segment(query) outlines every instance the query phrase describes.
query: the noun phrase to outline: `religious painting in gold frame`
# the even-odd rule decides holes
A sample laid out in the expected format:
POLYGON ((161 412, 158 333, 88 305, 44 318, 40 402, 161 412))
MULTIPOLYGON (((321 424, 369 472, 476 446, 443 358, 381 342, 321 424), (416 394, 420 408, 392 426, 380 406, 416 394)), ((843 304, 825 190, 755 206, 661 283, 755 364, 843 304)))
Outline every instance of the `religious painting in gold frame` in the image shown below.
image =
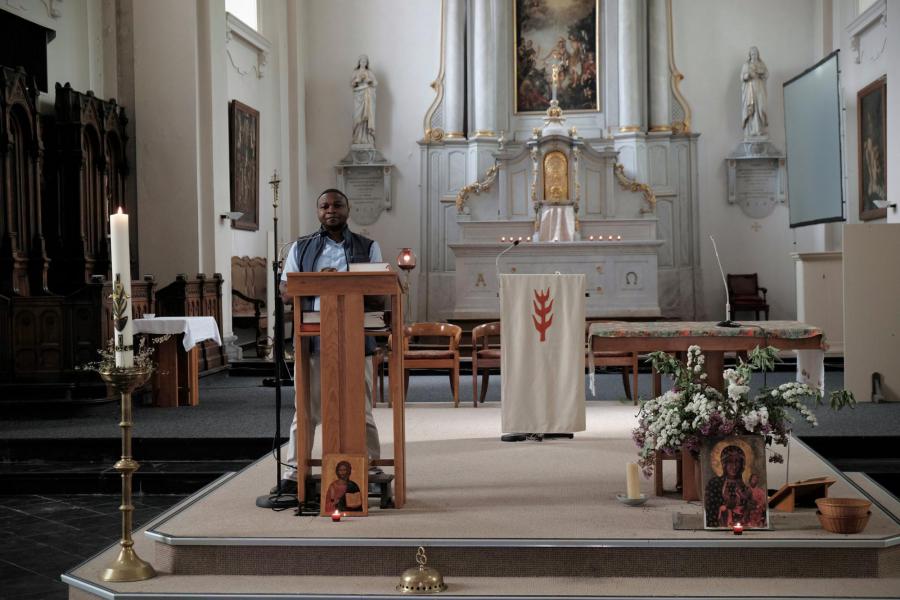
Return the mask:
POLYGON ((231 211, 244 213, 240 219, 231 220, 232 228, 255 231, 259 229, 259 123, 260 113, 251 107, 236 100, 232 100, 229 105, 229 144, 231 211))
POLYGON ((857 94, 858 132, 859 216, 861 221, 866 221, 887 217, 887 208, 877 208, 873 201, 887 199, 886 161, 886 98, 887 94, 886 79, 883 77, 862 88, 857 94))
POLYGON ((560 64, 560 81, 557 94, 560 107, 567 112, 600 111, 599 55, 600 0, 513 0, 514 42, 514 105, 516 114, 544 112, 549 105, 551 97, 551 71, 554 64, 560 64))
POLYGON ((364 455, 334 454, 326 454, 323 460, 322 467, 320 510, 320 516, 330 516, 336 511, 343 515, 364 516, 368 515, 368 482, 367 459, 364 455))
POLYGON ((566 156, 563 152, 557 150, 549 152, 545 156, 543 162, 544 202, 557 204, 565 202, 569 199, 568 192, 568 160, 566 156))
POLYGON ((700 460, 704 510, 704 529, 731 529, 739 523, 743 529, 769 529, 768 499, 766 471, 765 437, 761 435, 748 435, 701 439, 700 460))

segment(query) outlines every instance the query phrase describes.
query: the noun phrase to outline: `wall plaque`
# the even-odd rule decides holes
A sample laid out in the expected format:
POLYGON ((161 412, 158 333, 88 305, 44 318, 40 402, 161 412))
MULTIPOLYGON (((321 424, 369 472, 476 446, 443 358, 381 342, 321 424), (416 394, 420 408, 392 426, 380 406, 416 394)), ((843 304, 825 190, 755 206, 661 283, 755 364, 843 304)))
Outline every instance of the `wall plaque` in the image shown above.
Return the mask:
POLYGON ((736 152, 727 158, 728 203, 738 204, 746 215, 757 219, 765 217, 772 213, 776 205, 786 199, 784 174, 785 164, 783 155, 771 144, 766 142, 752 144, 742 143, 736 152))
POLYGON ((351 219, 358 225, 371 225, 377 221, 382 211, 391 209, 391 175, 392 167, 376 149, 364 152, 352 151, 336 166, 337 174, 337 187, 345 193, 350 200, 351 219))

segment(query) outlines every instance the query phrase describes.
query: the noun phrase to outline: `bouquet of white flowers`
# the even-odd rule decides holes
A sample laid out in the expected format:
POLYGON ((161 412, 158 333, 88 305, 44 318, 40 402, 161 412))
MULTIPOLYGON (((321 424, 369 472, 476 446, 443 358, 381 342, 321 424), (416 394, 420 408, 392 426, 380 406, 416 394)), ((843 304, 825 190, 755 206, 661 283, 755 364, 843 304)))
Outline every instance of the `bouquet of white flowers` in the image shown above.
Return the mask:
MULTIPOLYGON (((749 353, 747 362, 740 358, 735 369, 725 369, 723 376, 726 385, 725 394, 706 384, 705 359, 699 346, 690 346, 685 364, 665 352, 654 352, 649 357, 658 373, 672 375, 675 387, 661 396, 642 403, 638 414, 638 427, 631 433, 639 449, 639 462, 645 475, 651 476, 657 453, 672 455, 679 451, 699 452, 701 438, 733 435, 760 434, 765 436, 767 447, 774 443, 785 445, 792 426, 792 412, 796 412, 813 426, 817 425, 816 417, 805 402, 822 405, 821 390, 799 382, 784 383, 774 388, 762 388, 758 394, 751 397, 750 386, 752 371, 772 371, 778 350, 772 347, 756 348, 749 353)), ((856 404, 851 392, 841 390, 831 393, 831 407, 837 409, 856 404)), ((769 462, 783 462, 780 454, 772 453, 769 462)))

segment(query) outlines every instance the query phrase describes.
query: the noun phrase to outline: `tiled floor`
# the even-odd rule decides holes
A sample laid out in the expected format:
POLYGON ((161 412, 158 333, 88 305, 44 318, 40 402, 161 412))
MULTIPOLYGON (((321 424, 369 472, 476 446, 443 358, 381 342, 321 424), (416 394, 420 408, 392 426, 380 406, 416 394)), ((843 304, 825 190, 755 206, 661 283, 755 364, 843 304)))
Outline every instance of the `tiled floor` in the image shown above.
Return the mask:
MULTIPOLYGON (((64 599, 69 597, 67 587, 60 580, 60 575, 118 540, 120 535, 119 495, 16 495, 0 497, 0 600, 64 599)), ((142 495, 134 498, 134 522, 136 528, 184 498, 184 495, 142 495)))

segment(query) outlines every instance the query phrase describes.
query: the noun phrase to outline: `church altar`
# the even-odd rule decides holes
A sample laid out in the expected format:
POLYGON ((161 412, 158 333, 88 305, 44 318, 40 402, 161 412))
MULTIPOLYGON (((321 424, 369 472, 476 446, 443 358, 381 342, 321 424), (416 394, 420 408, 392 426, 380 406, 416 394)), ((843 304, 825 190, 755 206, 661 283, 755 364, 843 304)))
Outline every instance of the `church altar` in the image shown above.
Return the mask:
MULTIPOLYGON (((650 317, 661 316, 658 299, 656 250, 663 242, 650 239, 625 239, 616 241, 524 242, 500 258, 500 271, 504 273, 534 274, 559 272, 563 274, 584 274, 586 279, 586 317, 593 318, 626 316, 637 317, 650 317)), ((499 315, 498 280, 495 264, 496 258, 509 244, 478 237, 478 233, 485 232, 485 238, 494 227, 478 227, 483 223, 471 223, 474 227, 462 229, 474 238, 448 245, 456 256, 456 307, 453 317, 463 319, 494 319, 499 315)), ((516 231, 516 227, 509 227, 508 231, 516 231)))
POLYGON ((663 242, 657 239, 656 198, 649 186, 628 179, 617 162, 618 152, 611 147, 594 148, 578 136, 576 128, 565 129, 565 118, 556 98, 557 68, 553 69, 553 95, 543 128, 535 128, 532 137, 515 152, 497 152, 488 183, 464 187, 457 195, 456 207, 460 241, 448 244, 456 258, 454 318, 498 318, 498 273, 539 274, 543 273, 584 274, 586 283, 586 314, 588 318, 621 316, 634 317, 660 317, 657 252, 663 242), (480 210, 472 210, 476 199, 469 196, 494 182, 500 180, 496 205, 490 197, 478 198, 480 210), (520 243, 503 256, 501 265, 497 257, 514 242, 520 243), (473 212, 482 218, 473 221, 473 212))

